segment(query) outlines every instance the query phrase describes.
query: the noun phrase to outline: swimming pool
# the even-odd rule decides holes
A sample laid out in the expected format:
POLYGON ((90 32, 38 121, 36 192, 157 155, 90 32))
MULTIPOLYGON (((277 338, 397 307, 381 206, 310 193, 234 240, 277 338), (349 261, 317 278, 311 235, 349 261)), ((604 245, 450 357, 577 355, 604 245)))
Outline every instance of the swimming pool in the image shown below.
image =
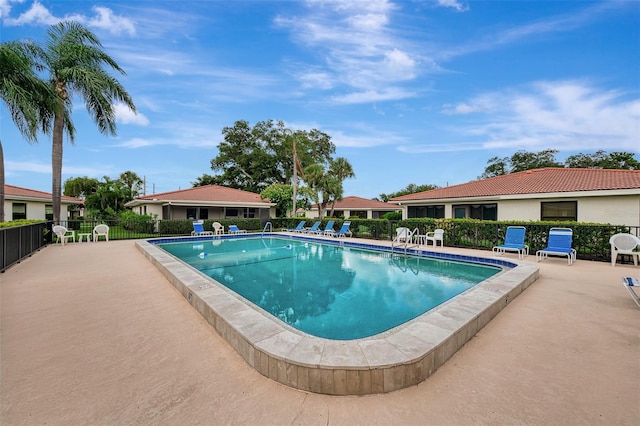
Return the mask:
MULTIPOLYGON (((459 254, 459 250, 446 247, 435 251, 408 249, 407 255, 424 256, 452 261, 466 261, 504 266, 505 270, 487 279, 425 313, 385 332, 369 337, 352 340, 335 340, 316 337, 300 331, 266 313, 234 292, 158 247, 159 243, 189 241, 195 244, 213 243, 212 237, 184 237, 171 239, 137 240, 135 244, 140 251, 244 360, 261 374, 275 381, 300 390, 335 395, 361 395, 388 392, 414 385, 424 380, 446 361, 516 297, 539 277, 536 263, 510 261, 501 258, 459 254)), ((358 239, 340 240, 325 238, 331 244, 352 249, 379 250, 388 253, 393 252, 390 242, 358 239)), ((313 242, 324 238, 282 234, 294 241, 313 242)), ((251 234, 240 236, 223 236, 222 239, 251 238, 251 234)))
POLYGON ((281 237, 265 237, 189 242, 177 242, 158 244, 165 250, 296 329, 317 337, 338 340, 349 340, 373 336, 409 321, 501 271, 497 266, 397 254, 327 244, 322 241, 297 241, 281 237))

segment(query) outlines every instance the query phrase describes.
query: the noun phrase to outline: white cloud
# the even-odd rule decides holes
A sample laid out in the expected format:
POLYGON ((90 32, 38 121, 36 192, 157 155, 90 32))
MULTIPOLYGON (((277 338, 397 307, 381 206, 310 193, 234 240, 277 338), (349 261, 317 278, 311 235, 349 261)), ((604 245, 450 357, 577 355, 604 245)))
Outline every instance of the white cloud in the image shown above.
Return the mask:
POLYGON ((292 72, 299 80, 303 88, 308 88, 315 78, 320 84, 313 86, 324 90, 338 90, 342 87, 346 94, 329 97, 338 102, 365 102, 369 100, 399 99, 413 96, 412 92, 407 90, 398 90, 394 85, 415 79, 423 67, 429 70, 433 69, 433 61, 429 58, 423 58, 412 51, 414 40, 404 39, 396 34, 393 25, 393 12, 399 7, 393 3, 385 0, 375 1, 306 1, 309 10, 309 14, 288 18, 278 17, 274 23, 290 30, 294 39, 313 51, 321 61, 310 73, 292 72))
POLYGON ((148 118, 139 112, 136 114, 124 104, 120 103, 114 105, 114 109, 117 121, 126 124, 135 124, 143 126, 148 126, 150 122, 148 118))
POLYGON ((114 15, 110 8, 96 6, 92 8, 96 12, 96 16, 87 19, 86 23, 91 27, 99 28, 110 31, 114 34, 127 33, 131 35, 135 35, 135 27, 132 21, 126 18, 114 15))
POLYGON ((62 17, 56 17, 44 6, 39 1, 34 1, 29 9, 21 14, 16 18, 9 18, 10 6, 8 0, 0 0, 0 11, 2 12, 3 22, 6 26, 37 25, 52 25, 65 20, 72 20, 88 26, 89 27, 105 30, 117 35, 122 33, 135 34, 135 27, 133 23, 130 19, 123 17, 114 15, 111 9, 105 7, 95 6, 91 9, 96 13, 91 17, 79 14, 69 14, 62 17))
POLYGON ((440 6, 445 7, 449 7, 461 12, 469 10, 469 7, 456 0, 437 0, 437 4, 440 6))
MULTIPOLYGON (((626 94, 618 91, 604 91, 580 81, 559 81, 555 82, 537 82, 524 89, 486 94, 480 97, 485 105, 491 105, 490 115, 474 118, 482 120, 477 125, 462 127, 463 132, 483 140, 485 148, 541 149, 551 147, 557 147, 566 150, 591 150, 604 149, 640 152, 640 98, 630 99, 626 94)), ((465 112, 463 105, 467 105, 468 113, 486 112, 490 110, 468 106, 479 104, 474 100, 455 106, 459 113, 465 112)))

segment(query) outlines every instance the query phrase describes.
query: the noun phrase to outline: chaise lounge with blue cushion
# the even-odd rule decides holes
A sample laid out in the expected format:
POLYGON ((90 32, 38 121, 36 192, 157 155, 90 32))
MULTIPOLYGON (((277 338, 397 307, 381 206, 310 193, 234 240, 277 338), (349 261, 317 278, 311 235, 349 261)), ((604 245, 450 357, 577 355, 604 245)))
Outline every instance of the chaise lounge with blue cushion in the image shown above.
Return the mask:
POLYGON ((333 230, 333 226, 335 222, 336 221, 330 220, 327 224, 324 230, 320 230, 316 231, 316 234, 325 235, 329 235, 333 232, 336 232, 333 230))
POLYGON ((536 251, 536 257, 538 262, 547 258, 548 255, 567 256, 569 266, 576 260, 576 250, 572 248, 572 230, 568 228, 551 228, 550 230, 546 248, 536 251))
POLYGON ((191 233, 192 236, 213 235, 213 231, 205 231, 204 228, 203 223, 199 221, 195 221, 197 222, 193 222, 193 230, 191 233))
POLYGON ((508 251, 513 252, 517 252, 520 259, 529 254, 529 247, 525 243, 526 228, 522 226, 508 226, 506 232, 504 244, 493 247, 493 251, 499 255, 501 255, 508 251))
POLYGON ((285 229, 285 231, 292 232, 302 232, 305 224, 306 224, 306 221, 302 220, 304 221, 300 221, 296 227, 297 228, 289 229, 285 229))
POLYGON ((237 225, 229 225, 228 228, 229 228, 229 232, 230 234, 234 234, 247 233, 247 232, 248 231, 239 229, 237 225))
POLYGON ((342 224, 341 228, 337 232, 332 230, 325 234, 328 235, 333 236, 338 238, 341 237, 346 237, 348 233, 349 238, 353 235, 349 229, 350 227, 350 221, 347 221, 342 224))
POLYGON ((623 277, 623 284, 630 294, 632 298, 638 307, 640 307, 640 295, 636 294, 635 288, 640 289, 640 279, 636 278, 628 277, 623 277))
POLYGON ((309 228, 304 228, 300 231, 303 233, 306 233, 313 234, 317 232, 321 224, 321 221, 317 221, 309 228))

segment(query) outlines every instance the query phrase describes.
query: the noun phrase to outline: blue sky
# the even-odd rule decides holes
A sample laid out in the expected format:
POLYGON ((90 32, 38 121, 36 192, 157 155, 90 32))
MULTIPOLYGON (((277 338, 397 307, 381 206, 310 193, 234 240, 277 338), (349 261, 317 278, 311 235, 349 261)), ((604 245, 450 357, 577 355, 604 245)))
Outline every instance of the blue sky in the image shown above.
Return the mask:
MULTIPOLYGON (((90 28, 128 75, 119 78, 133 98, 139 112, 135 116, 125 107, 117 106, 118 136, 101 136, 80 99, 75 99, 73 119, 77 129, 76 144, 64 146, 63 179, 81 176, 114 178, 128 169, 147 179, 146 194, 187 188, 203 173, 213 174, 209 161, 216 156, 222 128, 246 119, 251 125, 267 119, 281 120, 292 129, 318 129, 330 135, 337 148, 336 155, 346 157, 354 167, 356 178, 344 181, 345 194, 371 198, 400 190, 411 183, 444 186, 468 182, 480 176, 492 156, 507 157, 519 150, 559 149, 558 161, 576 153, 590 153, 599 149, 640 153, 640 1, 468 1, 450 0, 380 1, 374 0, 342 1, 90 1, 0 0, 1 36, 3 41, 26 38, 43 41, 48 27, 63 19, 75 19, 90 28)), ((41 136, 37 145, 22 140, 2 105, 0 136, 4 147, 6 183, 51 192, 51 137, 41 136)))

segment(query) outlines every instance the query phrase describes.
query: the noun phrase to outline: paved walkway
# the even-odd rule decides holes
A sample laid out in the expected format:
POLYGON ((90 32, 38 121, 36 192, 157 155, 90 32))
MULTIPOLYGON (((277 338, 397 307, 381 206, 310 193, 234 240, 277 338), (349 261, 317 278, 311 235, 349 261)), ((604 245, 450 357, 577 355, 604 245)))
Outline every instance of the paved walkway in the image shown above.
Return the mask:
MULTIPOLYGON (((455 425, 472 424, 640 425, 640 311, 620 283, 622 275, 640 276, 640 267, 580 261, 569 267, 561 258, 551 258, 541 263, 541 278, 518 297, 433 375, 417 386, 386 394, 360 397, 337 397, 301 392, 273 382, 251 369, 137 250, 132 240, 50 246, 0 275, 1 338, 1 425, 214 425, 221 424, 254 425, 455 425)), ((444 248, 447 252, 480 253, 444 248)))

